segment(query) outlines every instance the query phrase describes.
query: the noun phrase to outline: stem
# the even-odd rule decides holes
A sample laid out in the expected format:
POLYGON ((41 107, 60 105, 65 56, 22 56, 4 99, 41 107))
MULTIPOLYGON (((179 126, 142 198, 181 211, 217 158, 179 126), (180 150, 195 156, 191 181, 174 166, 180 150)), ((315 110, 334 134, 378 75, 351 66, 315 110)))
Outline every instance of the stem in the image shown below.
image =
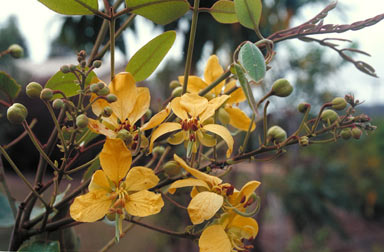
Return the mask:
POLYGON ((68 174, 70 174, 78 171, 90 165, 99 158, 99 155, 96 156, 96 157, 86 163, 66 172, 68 174))
POLYGON ((216 80, 212 83, 210 84, 198 93, 200 96, 204 96, 206 94, 215 87, 221 82, 230 76, 231 74, 230 70, 227 70, 216 80))
MULTIPOLYGON (((18 136, 18 137, 13 140, 8 144, 3 146, 5 150, 6 149, 7 149, 11 147, 17 143, 24 138, 27 134, 27 133, 25 130, 23 133, 18 136)), ((35 117, 30 124, 30 128, 33 128, 36 123, 37 123, 37 119, 35 117)))
POLYGON ((76 2, 84 7, 90 11, 97 16, 98 16, 104 19, 109 19, 109 16, 104 13, 99 11, 99 10, 94 9, 90 6, 86 4, 80 0, 75 0, 76 2))
MULTIPOLYGON (((48 109, 49 112, 56 128, 58 133, 59 137, 64 149, 64 150, 65 155, 67 152, 67 147, 66 145, 64 136, 58 121, 52 107, 50 103, 46 101, 44 101, 45 104, 48 109)), ((66 155, 63 157, 65 158, 66 155)))
POLYGON ((115 24, 114 9, 112 8, 110 8, 110 18, 109 22, 110 38, 110 57, 111 63, 110 61, 111 67, 111 81, 112 81, 115 75, 115 24))
MULTIPOLYGON (((105 252, 109 250, 112 246, 116 244, 116 242, 115 238, 112 238, 104 247, 99 250, 99 252, 105 252)), ((135 224, 131 223, 130 222, 128 226, 124 228, 123 232, 120 234, 120 238, 124 237, 128 231, 134 227, 134 225, 135 224)))
POLYGON ((6 180, 4 168, 1 156, 0 154, 0 183, 1 183, 7 198, 9 204, 11 208, 14 218, 16 218, 17 212, 17 211, 14 198, 13 197, 11 194, 8 186, 6 180))
POLYGON ((241 152, 244 152, 248 143, 248 142, 251 132, 255 118, 255 114, 252 114, 251 121, 250 125, 249 126, 248 130, 244 139, 241 152))
POLYGON ((167 146, 159 160, 155 168, 154 167, 154 172, 157 173, 159 172, 159 169, 165 158, 171 149, 171 147, 169 146, 167 146))
POLYGON ((197 25, 199 10, 199 6, 200 0, 194 0, 194 6, 192 20, 188 48, 186 62, 184 74, 184 78, 183 89, 182 94, 186 93, 187 89, 188 79, 191 68, 192 62, 192 58, 194 46, 194 42, 196 33, 197 25))
POLYGON ((267 143, 267 109, 270 102, 268 101, 267 101, 264 107, 263 122, 263 132, 264 134, 263 145, 266 145, 267 143))

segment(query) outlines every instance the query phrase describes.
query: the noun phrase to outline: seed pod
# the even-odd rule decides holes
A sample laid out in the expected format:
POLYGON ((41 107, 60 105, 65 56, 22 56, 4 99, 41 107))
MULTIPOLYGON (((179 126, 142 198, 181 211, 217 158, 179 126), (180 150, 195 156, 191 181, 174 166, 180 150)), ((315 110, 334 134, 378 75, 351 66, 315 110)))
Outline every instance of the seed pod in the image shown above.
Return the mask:
POLYGON ((347 105, 347 103, 345 99, 341 97, 337 97, 333 99, 331 103, 332 103, 332 108, 336 110, 341 110, 345 109, 345 108, 347 105))
POLYGON ((88 123, 88 118, 85 114, 81 114, 77 116, 76 121, 76 126, 79 128, 83 128, 87 127, 88 123))
POLYGON ((122 139, 126 144, 130 144, 132 142, 133 138, 132 134, 127 130, 125 129, 123 129, 119 131, 116 137, 122 139))
POLYGON ((52 99, 53 97, 53 91, 49 88, 46 88, 42 89, 42 90, 40 94, 40 98, 43 100, 48 101, 52 99))
POLYGON ((61 99, 55 99, 52 104, 53 108, 56 109, 60 109, 64 107, 65 105, 64 101, 61 99))
POLYGON ((230 121, 230 117, 228 113, 224 108, 220 108, 218 112, 218 117, 220 121, 223 125, 227 125, 230 121))
POLYGON ((352 127, 351 134, 352 132, 352 137, 356 139, 360 139, 360 138, 362 134, 362 130, 360 128, 356 127, 354 127, 353 129, 352 127))
POLYGON ((92 65, 94 68, 98 68, 102 65, 102 61, 100 60, 97 60, 93 61, 92 65))
POLYGON ((24 53, 24 51, 22 47, 20 45, 16 44, 13 44, 9 46, 8 49, 10 53, 10 55, 14 58, 19 58, 23 57, 24 53))
POLYGON ((275 125, 275 126, 270 127, 267 132, 267 142, 273 141, 271 142, 280 143, 287 139, 287 135, 286 131, 279 126, 275 125))
POLYGON ((177 162, 172 160, 173 161, 169 161, 163 165, 163 170, 166 176, 170 177, 174 177, 180 174, 181 170, 181 167, 177 162))
POLYGON ((173 98, 174 97, 178 97, 182 95, 183 87, 179 86, 180 87, 177 87, 173 90, 171 94, 173 98))
POLYGON ((290 84, 288 80, 284 79, 277 79, 272 86, 272 94, 279 97, 286 97, 290 95, 292 93, 293 89, 292 85, 290 84))
POLYGON ((341 130, 340 134, 343 139, 346 140, 350 139, 352 135, 352 132, 350 128, 345 128, 341 130))
POLYGON ((181 83, 176 80, 174 80, 169 83, 169 87, 172 89, 174 89, 178 87, 182 86, 181 83))
POLYGON ((110 103, 116 102, 117 100, 117 96, 113 94, 109 94, 106 96, 106 100, 110 103))
POLYGON ((23 105, 19 103, 15 103, 9 107, 7 111, 7 119, 13 124, 19 124, 23 122, 26 118, 28 114, 27 108, 23 105))
POLYGON ((304 113, 306 112, 309 107, 310 109, 310 104, 306 103, 300 103, 298 106, 298 110, 300 113, 304 113))
POLYGON ((320 117, 323 122, 328 122, 328 120, 332 123, 338 119, 338 114, 334 111, 329 109, 322 111, 321 117, 320 117))
POLYGON ((39 83, 35 82, 30 82, 26 87, 26 92, 27 96, 33 99, 36 99, 40 97, 41 92, 43 88, 42 87, 39 83))

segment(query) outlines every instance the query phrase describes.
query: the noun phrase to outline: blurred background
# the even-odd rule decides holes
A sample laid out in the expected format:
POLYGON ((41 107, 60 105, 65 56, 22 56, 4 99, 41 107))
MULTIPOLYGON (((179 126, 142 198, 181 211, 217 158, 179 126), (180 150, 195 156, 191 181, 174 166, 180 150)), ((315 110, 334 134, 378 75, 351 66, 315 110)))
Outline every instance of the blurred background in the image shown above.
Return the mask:
MULTIPOLYGON (((275 49, 277 53, 262 87, 253 90, 256 97, 261 97, 277 78, 287 78, 295 87, 293 94, 287 99, 271 99, 269 124, 278 124, 291 134, 298 126, 301 116, 295 108, 302 101, 311 103, 314 113, 324 103, 336 97, 351 93, 361 101, 365 101, 358 109, 369 116, 378 128, 373 134, 365 135, 359 140, 340 141, 325 145, 313 145, 302 148, 295 146, 287 147, 288 152, 275 161, 244 163, 235 167, 233 173, 226 178, 239 188, 249 179, 261 180, 262 186, 257 190, 262 199, 261 211, 256 217, 260 225, 260 232, 254 243, 254 251, 384 251, 384 109, 384 95, 383 79, 369 76, 359 71, 350 63, 342 60, 335 52, 314 43, 293 40, 278 43, 275 49)), ((11 44, 17 43, 24 47, 25 59, 14 60, 7 56, 0 59, 0 71, 6 71, 24 87, 32 80, 44 84, 64 64, 76 64, 76 52, 85 49, 89 54, 101 23, 100 18, 88 17, 67 17, 53 13, 37 1, 14 0, 10 3, 4 4, 0 10, 0 51, 5 50, 11 44)), ((147 85, 151 90, 153 110, 158 111, 163 100, 170 94, 169 83, 183 73, 189 26, 191 18, 190 14, 164 27, 157 26, 138 16, 131 27, 117 40, 118 54, 117 60, 118 72, 123 70, 129 58, 144 44, 165 30, 176 30, 178 35, 176 42, 166 59, 149 79, 138 85, 147 85)), ((207 59, 212 54, 218 54, 223 67, 229 66, 232 51, 244 40, 256 41, 255 34, 237 24, 227 25, 216 23, 209 14, 202 13, 199 17, 193 63, 193 73, 201 76, 207 59)), ((263 14, 260 26, 265 37, 279 30, 298 25, 313 17, 331 1, 316 0, 264 0, 263 5, 263 14)), ((379 77, 384 76, 383 60, 384 26, 383 22, 363 30, 315 37, 320 39, 325 37, 350 39, 352 43, 340 41, 340 48, 354 47, 367 52, 373 57, 351 54, 352 58, 363 60, 374 67, 379 77)), ((112 251, 197 251, 197 246, 191 241, 176 239, 136 226, 112 251)), ((355 0, 340 0, 336 9, 325 19, 325 23, 338 24, 348 24, 375 16, 384 10, 384 3, 380 0, 359 1, 355 0)), ((98 222, 73 228, 81 240, 80 251, 94 251, 100 249, 113 236, 114 228, 104 223, 98 222), (101 238, 99 232, 106 232, 101 238)), ((152 223, 180 231, 190 223, 186 214, 167 203, 163 213, 148 219, 152 223)), ((33 174, 37 161, 37 154, 27 138, 10 150, 10 154, 24 172, 33 174)), ((45 107, 22 94, 18 99, 30 109, 28 120, 37 118, 38 122, 34 129, 40 140, 46 141, 52 123, 43 119, 45 107)), ((0 108, 0 145, 8 143, 22 132, 21 128, 11 126, 4 116, 5 108, 0 108)), ((12 182, 10 186, 18 200, 23 200, 27 191, 11 170, 7 170, 7 175, 12 182)), ((10 229, 2 225, 0 250, 5 250, 10 229)), ((108 80, 108 54, 104 59, 104 66, 96 73, 104 80, 108 80)), ((255 132, 248 146, 249 150, 256 147, 259 132, 255 132)), ((187 190, 175 199, 184 205, 188 204, 187 190)), ((215 0, 201 1, 201 7, 211 7, 215 0)), ((124 17, 117 24, 123 23, 124 17)))

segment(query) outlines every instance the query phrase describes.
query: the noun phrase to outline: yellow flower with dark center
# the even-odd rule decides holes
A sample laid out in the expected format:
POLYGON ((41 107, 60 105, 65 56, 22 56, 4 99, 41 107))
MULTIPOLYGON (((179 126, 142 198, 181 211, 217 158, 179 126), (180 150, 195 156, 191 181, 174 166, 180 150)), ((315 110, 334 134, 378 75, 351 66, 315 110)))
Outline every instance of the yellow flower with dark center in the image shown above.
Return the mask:
MULTIPOLYGON (((169 139, 169 143, 176 145, 186 141, 190 142, 194 144, 198 143, 210 147, 216 144, 216 139, 207 133, 210 132, 219 135, 226 143, 228 148, 227 153, 228 158, 232 152, 234 141, 229 131, 223 126, 216 124, 204 124, 206 120, 213 116, 215 112, 229 97, 225 95, 209 100, 196 94, 187 93, 180 97, 177 97, 172 100, 170 105, 173 112, 180 120, 180 122, 167 122, 160 125, 152 134, 149 150, 151 152, 155 140, 161 136, 167 133, 179 130, 182 132, 177 133, 169 139)), ((193 152, 196 152, 196 144, 193 150, 193 152)))

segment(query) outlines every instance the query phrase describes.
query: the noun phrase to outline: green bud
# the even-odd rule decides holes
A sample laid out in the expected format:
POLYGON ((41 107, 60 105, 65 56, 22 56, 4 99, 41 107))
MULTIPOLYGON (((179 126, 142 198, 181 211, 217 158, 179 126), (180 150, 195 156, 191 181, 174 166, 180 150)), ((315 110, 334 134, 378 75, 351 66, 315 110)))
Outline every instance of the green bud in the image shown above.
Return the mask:
POLYGON ((41 92, 43 88, 42 87, 39 83, 35 82, 30 82, 26 87, 26 92, 27 96, 33 99, 36 98, 36 99, 40 97, 41 92))
POLYGON ((107 219, 110 221, 115 221, 116 217, 116 214, 114 213, 110 213, 106 215, 107 219))
POLYGON ((338 119, 338 114, 334 111, 329 109, 322 111, 321 117, 320 117, 323 122, 328 122, 328 120, 332 123, 338 119))
POLYGON ((148 119, 152 117, 152 113, 151 109, 147 109, 147 111, 145 113, 145 117, 148 119))
POLYGON ((208 93, 205 95, 203 96, 209 100, 211 100, 216 97, 215 96, 213 93, 208 93))
POLYGON ((42 90, 40 94, 40 98, 43 100, 49 101, 50 100, 53 98, 53 91, 49 88, 46 88, 42 89, 42 90))
POLYGON ((163 170, 166 176, 170 177, 174 177, 180 174, 181 170, 181 167, 177 162, 172 160, 173 161, 169 161, 163 165, 163 170))
POLYGON ((110 92, 109 88, 106 86, 104 86, 104 87, 97 91, 96 94, 99 96, 105 96, 109 94, 110 92))
POLYGON ((119 131, 116 137, 121 139, 127 144, 131 143, 133 138, 132 134, 127 130, 125 129, 123 129, 119 131))
POLYGON ((90 91, 94 93, 97 93, 100 89, 97 83, 95 84, 96 83, 90 85, 90 91))
POLYGON ((61 71, 61 72, 65 74, 70 72, 70 67, 67 65, 63 65, 63 67, 62 65, 60 69, 61 71))
POLYGON ((69 68, 71 71, 75 71, 76 69, 76 65, 71 64, 70 63, 69 68))
POLYGON ((106 85, 102 82, 97 82, 99 83, 95 83, 98 85, 99 89, 101 89, 105 87, 106 85))
POLYGON ((12 57, 15 58, 19 58, 23 57, 24 53, 24 51, 22 47, 20 45, 16 44, 13 44, 9 46, 8 50, 9 50, 12 57))
POLYGON ((273 141, 271 142, 280 143, 287 139, 287 135, 286 131, 279 126, 275 125, 275 126, 270 127, 267 132, 267 142, 273 141))
POLYGON ((300 103, 298 106, 298 110, 300 113, 304 113, 306 112, 309 107, 310 109, 310 104, 306 103, 300 103))
POLYGON ((174 89, 178 87, 182 86, 181 83, 180 83, 176 80, 174 80, 169 83, 169 87, 172 89, 174 89))
POLYGON ((352 132, 350 128, 345 128, 341 130, 340 134, 343 139, 346 140, 350 139, 352 135, 352 132))
POLYGON ((61 99, 55 99, 52 104, 53 108, 56 109, 61 109, 65 107, 65 104, 63 100, 61 99))
POLYGON ((92 65, 94 68, 98 68, 102 65, 102 61, 100 60, 97 60, 93 61, 92 65))
POLYGON ((86 66, 86 62, 87 61, 84 60, 80 61, 81 68, 82 66, 84 68, 86 66))
POLYGON ((7 119, 13 124, 19 124, 23 122, 26 118, 28 114, 28 112, 25 106, 19 103, 15 103, 9 107, 7 111, 7 119))
POLYGON ((182 95, 183 87, 179 86, 180 87, 177 87, 173 90, 171 94, 173 98, 174 97, 178 97, 182 95))
POLYGON ((333 99, 331 103, 332 103, 332 108, 336 110, 341 110, 345 109, 345 108, 347 105, 347 103, 345 99, 341 97, 337 97, 333 99))
POLYGON ((105 117, 110 117, 112 115, 113 111, 111 107, 107 106, 108 107, 104 107, 102 116, 105 117))
POLYGON ((300 136, 300 141, 299 142, 300 146, 308 146, 309 144, 309 138, 306 136, 302 136, 301 138, 300 136))
POLYGON ((227 125, 230 121, 230 117, 228 113, 224 108, 220 108, 218 112, 218 117, 220 121, 223 125, 227 125))
POLYGON ((76 121, 76 126, 79 128, 83 128, 87 127, 88 123, 88 118, 85 114, 81 114, 77 116, 76 121))
POLYGON ((293 89, 292 85, 290 84, 288 80, 284 79, 277 79, 272 86, 272 94, 279 97, 286 97, 290 95, 292 93, 293 89))
POLYGON ((106 100, 110 103, 116 102, 117 100, 117 96, 113 94, 109 94, 106 96, 106 100))
POLYGON ((163 146, 157 146, 153 148, 152 153, 154 154, 156 153, 158 155, 162 155, 164 153, 165 149, 163 146))
POLYGON ((356 127, 354 127, 353 129, 352 127, 351 134, 352 132, 352 137, 355 139, 360 139, 360 138, 362 134, 362 130, 360 128, 356 127))

